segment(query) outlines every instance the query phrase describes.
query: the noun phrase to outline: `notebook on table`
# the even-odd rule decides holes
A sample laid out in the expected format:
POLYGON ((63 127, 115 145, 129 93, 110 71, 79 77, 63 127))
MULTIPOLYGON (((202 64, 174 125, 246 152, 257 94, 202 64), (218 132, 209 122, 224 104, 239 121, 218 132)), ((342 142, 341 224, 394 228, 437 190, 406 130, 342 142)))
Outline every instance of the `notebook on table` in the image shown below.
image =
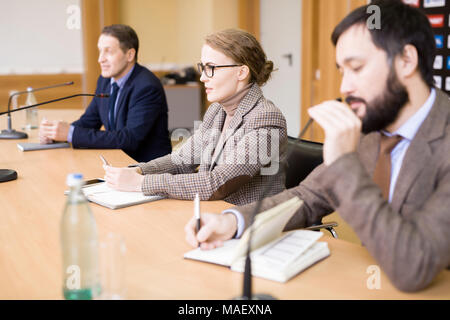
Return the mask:
MULTIPOLYGON (((324 234, 316 231, 302 230, 297 230, 282 234, 284 227, 295 212, 299 209, 304 202, 295 197, 285 202, 260 214, 255 217, 251 251, 252 267, 252 275, 279 282, 285 282, 315 263, 329 256, 330 252, 326 242, 316 242, 324 234)), ((223 246, 215 249, 209 250, 194 249, 184 254, 184 258, 217 264, 229 267, 234 271, 243 272, 250 229, 247 229, 241 238, 225 241, 223 246)))
MULTIPOLYGON (((83 192, 87 199, 90 201, 111 209, 117 209, 135 205, 163 199, 163 197, 159 196, 147 196, 140 192, 130 192, 118 191, 108 187, 105 182, 100 182, 87 185, 82 187, 83 192)), ((68 190, 65 192, 66 196, 69 192, 68 190)))

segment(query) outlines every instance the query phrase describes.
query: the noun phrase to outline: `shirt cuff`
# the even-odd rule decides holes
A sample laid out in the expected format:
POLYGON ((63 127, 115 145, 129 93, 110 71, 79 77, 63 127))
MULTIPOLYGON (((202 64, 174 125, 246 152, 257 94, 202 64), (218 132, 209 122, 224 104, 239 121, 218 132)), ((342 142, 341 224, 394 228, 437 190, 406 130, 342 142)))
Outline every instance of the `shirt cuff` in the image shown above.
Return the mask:
POLYGON ((237 231, 234 237, 232 237, 236 239, 241 237, 245 227, 245 222, 243 217, 241 213, 238 211, 234 209, 227 209, 222 212, 222 214, 230 213, 234 214, 237 220, 237 231))
POLYGON ((68 131, 67 141, 70 143, 72 143, 72 139, 74 130, 74 126, 72 125, 70 125, 69 132, 68 131))

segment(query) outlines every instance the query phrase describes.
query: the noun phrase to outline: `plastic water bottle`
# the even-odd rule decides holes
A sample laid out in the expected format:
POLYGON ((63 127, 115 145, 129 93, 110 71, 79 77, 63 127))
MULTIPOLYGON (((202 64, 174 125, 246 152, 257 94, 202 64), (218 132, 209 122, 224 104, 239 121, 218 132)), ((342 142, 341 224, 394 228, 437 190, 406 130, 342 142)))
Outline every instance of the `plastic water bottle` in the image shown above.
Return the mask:
MULTIPOLYGON (((38 107, 34 107, 32 108, 26 109, 26 128, 29 129, 34 129, 38 128, 39 123, 38 114, 38 107)), ((35 104, 37 104, 37 101, 33 92, 31 92, 32 88, 28 86, 27 91, 28 91, 27 98, 25 104, 27 106, 35 104)))
POLYGON ((70 300, 88 300, 97 298, 101 294, 101 289, 99 269, 99 248, 96 223, 87 201, 81 189, 83 182, 83 175, 74 173, 67 176, 67 184, 70 188, 70 192, 64 210, 61 223, 61 236, 63 263, 63 288, 64 298, 70 300))

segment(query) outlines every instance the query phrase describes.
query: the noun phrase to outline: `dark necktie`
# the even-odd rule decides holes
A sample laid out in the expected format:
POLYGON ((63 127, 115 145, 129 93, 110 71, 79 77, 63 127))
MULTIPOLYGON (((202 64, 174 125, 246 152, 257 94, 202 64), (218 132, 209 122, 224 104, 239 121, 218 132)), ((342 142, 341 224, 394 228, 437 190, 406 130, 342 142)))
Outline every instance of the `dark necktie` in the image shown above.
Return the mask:
POLYGON ((109 98, 109 112, 108 116, 109 124, 110 129, 115 129, 115 104, 119 89, 119 85, 118 87, 117 83, 113 83, 112 88, 112 92, 109 98))
POLYGON ((389 200, 389 195, 391 175, 391 160, 390 153, 394 148, 402 139, 402 137, 397 135, 392 136, 388 136, 381 134, 380 147, 379 154, 373 177, 374 182, 379 186, 382 192, 384 199, 389 200))

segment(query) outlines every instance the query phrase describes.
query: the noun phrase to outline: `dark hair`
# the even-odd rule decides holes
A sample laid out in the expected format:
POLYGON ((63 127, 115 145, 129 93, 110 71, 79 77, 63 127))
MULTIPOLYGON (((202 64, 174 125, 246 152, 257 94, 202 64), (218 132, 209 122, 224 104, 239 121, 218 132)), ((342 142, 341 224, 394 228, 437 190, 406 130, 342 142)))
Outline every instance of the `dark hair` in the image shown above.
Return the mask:
POLYGON ((234 60, 235 63, 245 65, 250 69, 250 83, 256 83, 261 86, 267 82, 273 70, 273 62, 266 59, 266 55, 261 46, 254 36, 245 31, 236 29, 228 29, 211 34, 206 37, 206 44, 219 51, 228 57, 234 60))
POLYGON ((135 50, 135 61, 137 61, 137 58, 139 46, 139 42, 138 37, 136 33, 130 26, 121 24, 114 24, 109 26, 105 26, 102 30, 101 34, 109 35, 115 37, 119 42, 120 47, 124 53, 125 52, 133 47, 135 50))
POLYGON ((381 18, 380 17, 381 28, 368 28, 374 45, 386 52, 389 60, 393 62, 396 56, 403 53, 404 47, 409 44, 414 46, 417 50, 418 56, 418 67, 423 79, 429 87, 434 87, 433 72, 433 66, 436 49, 435 41, 432 29, 428 19, 422 12, 417 9, 405 4, 400 0, 375 0, 369 5, 357 8, 343 19, 335 28, 331 37, 332 42, 336 46, 339 38, 346 30, 355 25, 366 25, 366 22, 374 12, 367 13, 367 8, 372 5, 376 5, 380 8, 381 18))

